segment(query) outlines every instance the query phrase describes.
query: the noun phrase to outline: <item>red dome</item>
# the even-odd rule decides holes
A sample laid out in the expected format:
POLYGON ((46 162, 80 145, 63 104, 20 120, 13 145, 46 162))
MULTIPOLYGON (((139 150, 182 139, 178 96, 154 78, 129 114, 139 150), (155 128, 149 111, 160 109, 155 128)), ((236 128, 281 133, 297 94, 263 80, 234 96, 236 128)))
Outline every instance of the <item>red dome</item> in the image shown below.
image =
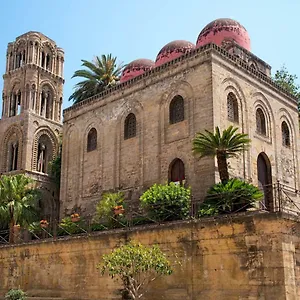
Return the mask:
POLYGON ((120 80, 121 83, 133 78, 144 73, 145 72, 153 68, 155 64, 154 65, 154 61, 147 59, 138 59, 133 61, 126 66, 122 72, 122 74, 120 80))
POLYGON ((231 19, 221 18, 223 19, 218 19, 210 23, 203 29, 199 35, 197 40, 196 47, 199 47, 209 43, 213 43, 219 46, 225 47, 229 43, 235 42, 250 52, 250 39, 248 33, 244 27, 239 23, 231 19))
POLYGON ((172 60, 178 57, 195 48, 194 44, 190 42, 182 40, 178 40, 171 42, 164 46, 157 55, 155 65, 156 67, 172 60))

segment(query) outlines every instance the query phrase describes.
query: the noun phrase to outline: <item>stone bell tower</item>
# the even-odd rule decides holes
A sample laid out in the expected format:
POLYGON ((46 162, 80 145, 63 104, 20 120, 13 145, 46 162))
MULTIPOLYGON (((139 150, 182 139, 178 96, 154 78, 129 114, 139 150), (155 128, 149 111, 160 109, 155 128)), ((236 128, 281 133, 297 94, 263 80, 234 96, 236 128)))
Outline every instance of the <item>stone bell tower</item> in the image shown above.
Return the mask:
POLYGON ((49 162, 57 155, 59 148, 59 139, 62 129, 61 115, 64 79, 63 78, 64 51, 58 47, 55 42, 39 32, 28 32, 16 38, 14 42, 8 44, 6 60, 6 70, 3 76, 4 81, 2 109, 2 118, 0 122, 0 174, 11 174, 24 173, 36 180, 42 191, 41 207, 45 217, 52 218, 58 216, 59 208, 58 192, 49 173, 49 162))

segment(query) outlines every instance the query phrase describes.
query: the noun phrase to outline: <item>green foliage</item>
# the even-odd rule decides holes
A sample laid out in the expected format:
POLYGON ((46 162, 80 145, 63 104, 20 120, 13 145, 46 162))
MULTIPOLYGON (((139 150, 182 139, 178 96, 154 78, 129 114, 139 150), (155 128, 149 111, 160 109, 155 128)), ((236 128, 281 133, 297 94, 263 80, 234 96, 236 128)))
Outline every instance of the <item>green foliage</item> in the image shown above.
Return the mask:
POLYGON ((296 75, 294 75, 290 74, 285 66, 282 66, 280 70, 277 70, 273 79, 273 81, 279 85, 287 91, 293 95, 298 99, 298 103, 300 100, 300 85, 296 83, 297 78, 298 79, 296 75))
POLYGON ((109 222, 112 220, 113 216, 113 208, 124 204, 124 194, 121 192, 117 192, 115 193, 105 193, 103 194, 101 199, 96 206, 96 214, 94 219, 97 220, 102 220, 105 222, 109 222))
POLYGON ((34 234, 34 235, 37 234, 41 233, 43 231, 41 227, 40 222, 32 222, 28 227, 28 231, 34 234))
POLYGON ((26 298, 26 293, 24 292, 20 289, 11 289, 10 291, 6 293, 5 298, 5 299, 10 300, 25 300, 26 298))
POLYGON ((62 148, 62 136, 60 136, 59 139, 59 150, 57 156, 49 163, 50 171, 51 176, 54 178, 55 183, 58 188, 60 188, 61 169, 62 148))
POLYGON ((230 126, 221 133, 219 127, 215 127, 215 133, 205 130, 205 133, 198 133, 193 141, 193 149, 194 153, 199 155, 200 158, 207 157, 217 157, 218 169, 220 176, 221 181, 224 183, 229 180, 227 161, 228 158, 237 156, 241 152, 248 148, 251 141, 246 134, 241 133, 237 133, 238 127, 234 128, 233 126, 230 126))
POLYGON ((173 271, 169 262, 164 254, 157 245, 150 247, 145 246, 139 243, 131 242, 114 250, 109 254, 103 256, 103 262, 97 266, 101 271, 102 276, 106 273, 112 278, 121 279, 124 288, 133 299, 141 299, 143 295, 142 290, 146 288, 148 284, 160 276, 165 275, 170 275, 173 271))
POLYGON ((214 185, 208 190, 206 198, 204 202, 201 206, 199 211, 199 215, 203 216, 221 214, 233 212, 237 212, 244 211, 248 208, 252 207, 257 201, 263 197, 263 193, 255 186, 244 181, 234 178, 225 183, 219 183, 214 185))
POLYGON ((149 217, 154 220, 159 221, 168 221, 173 220, 186 219, 189 215, 190 206, 191 200, 191 192, 190 188, 186 188, 180 185, 171 182, 168 184, 163 185, 159 184, 155 184, 146 191, 143 194, 140 198, 141 204, 146 211, 149 217))
POLYGON ((74 103, 74 104, 84 100, 97 94, 101 92, 107 88, 115 84, 119 79, 123 68, 122 64, 117 65, 116 60, 118 59, 111 54, 106 55, 96 56, 92 62, 86 60, 82 60, 82 66, 86 69, 77 70, 74 74, 72 78, 79 77, 85 79, 75 85, 75 90, 69 98, 69 102, 71 99, 74 103))
POLYGON ((82 219, 81 218, 79 222, 72 222, 72 221, 71 217, 66 217, 62 219, 59 225, 58 235, 73 234, 77 234, 85 232, 81 229, 84 229, 84 223, 82 219))
POLYGON ((38 219, 38 206, 39 192, 33 188, 33 180, 23 174, 15 175, 14 176, 6 175, 1 176, 0 181, 0 219, 2 223, 9 224, 10 228, 10 242, 13 243, 13 226, 18 224, 22 226, 22 227, 26 227, 30 224, 38 219))

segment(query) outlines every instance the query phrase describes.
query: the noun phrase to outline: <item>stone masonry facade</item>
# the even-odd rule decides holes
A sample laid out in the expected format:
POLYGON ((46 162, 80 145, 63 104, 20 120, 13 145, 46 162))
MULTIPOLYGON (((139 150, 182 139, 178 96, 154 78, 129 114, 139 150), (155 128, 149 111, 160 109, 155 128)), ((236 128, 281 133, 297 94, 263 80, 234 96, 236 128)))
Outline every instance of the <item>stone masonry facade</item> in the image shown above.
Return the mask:
MULTIPOLYGON (((296 189, 299 187, 298 143, 299 139, 297 103, 295 98, 273 83, 270 77, 270 67, 260 59, 237 45, 227 50, 212 44, 208 44, 108 90, 69 108, 64 111, 62 174, 60 198, 61 202, 61 216, 78 210, 83 214, 91 214, 104 191, 123 191, 128 199, 137 200, 143 191, 155 183, 165 183, 169 181, 179 181, 192 188, 193 198, 201 201, 210 186, 218 181, 217 165, 214 159, 199 159, 192 154, 192 140, 197 132, 213 130, 216 125, 223 129, 231 125, 238 126, 240 131, 248 134, 252 140, 250 149, 245 151, 236 159, 229 159, 229 170, 231 176, 243 178, 264 189, 278 180, 283 183, 296 189), (179 163, 180 167, 174 171, 174 166, 179 163)), ((272 199, 266 196, 263 204, 268 210, 273 207, 272 199)))
POLYGON ((41 188, 42 194, 41 206, 44 216, 50 219, 58 218, 59 206, 59 197, 57 188, 49 176, 49 162, 58 154, 59 138, 62 131, 61 115, 63 91, 63 71, 64 53, 62 49, 58 47, 55 42, 38 32, 29 32, 20 36, 13 42, 8 44, 6 66, 6 71, 3 76, 4 80, 2 114, 0 122, 0 174, 15 174, 24 173, 30 176, 37 182, 37 186, 41 188))

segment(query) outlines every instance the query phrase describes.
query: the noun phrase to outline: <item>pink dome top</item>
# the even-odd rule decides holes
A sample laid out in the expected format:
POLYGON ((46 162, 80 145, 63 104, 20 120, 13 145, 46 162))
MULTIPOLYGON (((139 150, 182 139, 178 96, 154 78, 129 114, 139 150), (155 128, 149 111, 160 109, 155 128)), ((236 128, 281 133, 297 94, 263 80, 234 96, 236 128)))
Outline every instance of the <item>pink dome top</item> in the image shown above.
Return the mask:
POLYGON ((147 59, 137 59, 128 64, 123 70, 122 73, 120 80, 121 83, 131 79, 137 76, 142 74, 147 71, 153 68, 155 64, 154 65, 154 61, 147 59))
POLYGON ((234 20, 225 18, 221 18, 223 19, 218 19, 210 23, 203 29, 199 35, 197 40, 196 47, 199 47, 209 43, 213 43, 219 46, 226 47, 227 44, 234 42, 241 46, 250 52, 251 47, 250 46, 250 39, 247 31, 241 24, 234 20))
POLYGON ((155 67, 159 66, 176 58, 190 51, 195 48, 194 44, 190 42, 182 40, 177 40, 172 42, 171 42, 166 45, 161 49, 156 58, 155 67))

